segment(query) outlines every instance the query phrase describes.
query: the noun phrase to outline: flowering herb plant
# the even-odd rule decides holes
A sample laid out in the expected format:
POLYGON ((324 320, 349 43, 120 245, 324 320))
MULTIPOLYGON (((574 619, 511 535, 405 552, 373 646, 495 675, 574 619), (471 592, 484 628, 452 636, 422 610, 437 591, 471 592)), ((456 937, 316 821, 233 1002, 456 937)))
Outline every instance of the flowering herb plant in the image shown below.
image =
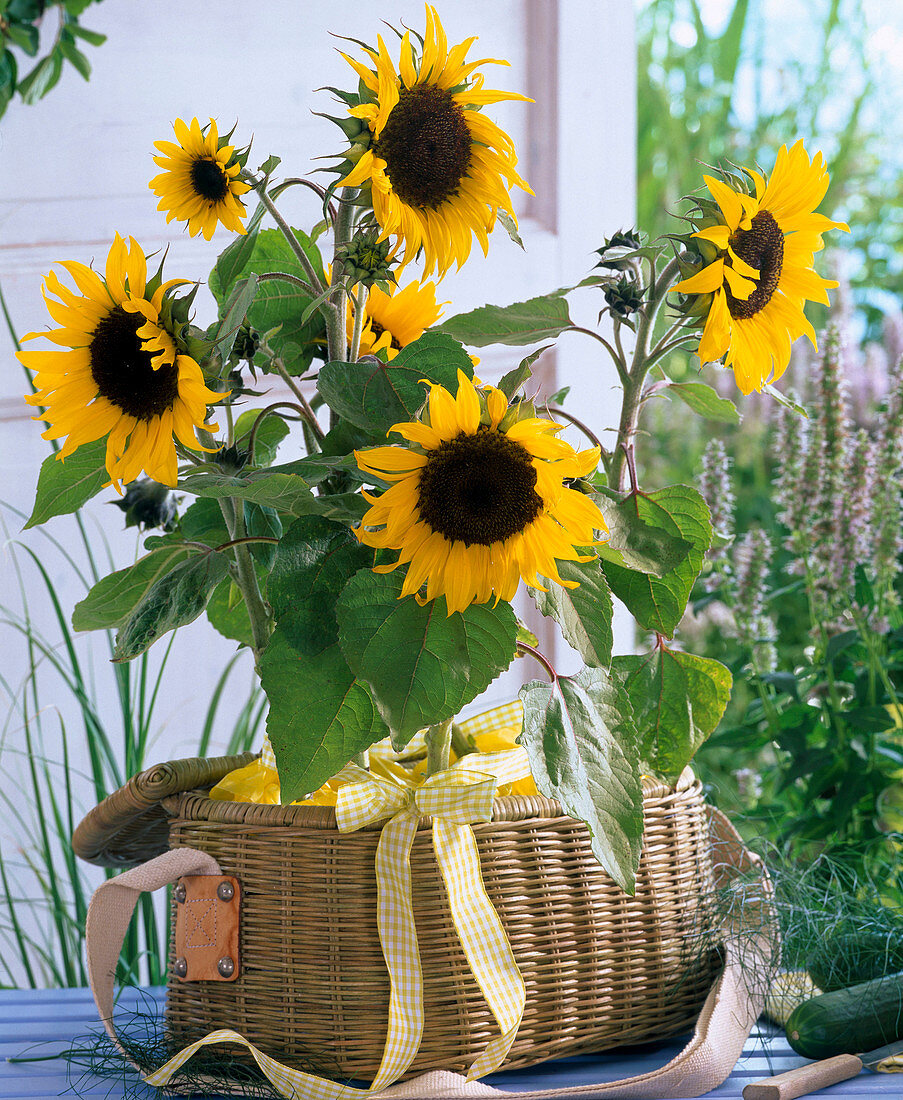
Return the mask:
POLYGON ((497 221, 517 240, 510 190, 525 189, 512 140, 483 114, 485 105, 524 96, 486 88, 482 61, 467 60, 473 39, 450 47, 436 12, 427 6, 425 34, 400 33, 397 56, 382 41, 346 59, 359 79, 354 91, 335 89, 344 144, 328 187, 297 177, 274 182, 277 158, 249 170, 249 152, 209 123, 175 121, 174 140, 157 142, 159 171, 150 184, 166 216, 209 238, 222 226, 236 234, 209 275, 220 318, 204 330, 192 321, 194 287, 150 269, 139 243, 116 236, 102 271, 64 261, 72 287, 50 272, 44 296, 57 328, 43 334, 54 348, 22 352, 48 438, 65 439, 57 457, 42 467, 31 525, 77 508, 108 485, 127 492, 135 521, 147 524, 160 491, 138 475, 196 498, 164 532, 146 537, 146 556, 99 582, 74 609, 76 629, 117 628, 116 661, 130 661, 166 633, 205 613, 215 629, 251 649, 269 702, 268 728, 284 802, 305 797, 385 737, 400 751, 425 727, 429 773, 448 766, 455 716, 519 655, 536 659, 549 678, 523 687, 523 743, 538 788, 588 824, 596 855, 617 882, 632 891, 642 836, 642 773, 675 780, 726 708, 731 676, 721 664, 669 645, 713 536, 708 508, 689 485, 643 491, 637 483, 635 442, 641 410, 652 397, 676 396, 706 417, 737 418, 736 407, 702 382, 673 383, 663 371, 670 351, 696 346, 702 359, 726 359, 744 392, 769 386, 786 366, 791 340, 805 331, 804 300, 826 298, 812 261, 831 222, 814 212, 828 185, 822 157, 782 148, 770 181, 756 170, 705 178, 712 198, 699 198, 684 236, 651 248, 634 233, 618 233, 599 249, 599 265, 578 287, 599 288, 612 336, 573 325, 566 290, 506 307, 487 306, 440 322, 435 283, 411 277, 412 263, 437 276, 467 261, 475 239, 485 252, 497 221), (571 412, 544 403, 530 388, 532 353, 492 386, 477 379, 467 346, 529 346, 573 330, 587 332, 614 362, 624 392, 617 436, 609 450, 571 412), (541 613, 553 618, 586 663, 576 676, 560 676, 518 621, 510 604, 522 580, 541 613), (293 186, 311 187, 323 202, 323 221, 309 233, 287 225, 275 202, 293 186), (654 643, 646 654, 612 655, 612 594, 622 600, 654 643), (276 462, 293 420, 300 425, 305 453, 276 462), (289 392, 239 412, 272 379, 289 392), (561 438, 568 424, 587 439, 583 450, 561 438), (330 263, 325 265, 319 240, 331 241, 330 263), (656 318, 671 313, 657 338, 656 318))
MULTIPOLYGON (((856 355, 833 326, 812 375, 811 418, 804 422, 782 408, 771 443, 777 524, 772 532, 755 523, 716 553, 704 578, 707 594, 697 602, 698 623, 716 623, 725 652, 735 639, 740 655, 730 662, 745 671, 753 695, 745 708, 737 707, 707 745, 714 755, 728 749, 744 811, 760 819, 779 848, 798 858, 809 858, 827 849, 861 872, 871 866, 888 897, 900 898, 899 838, 903 817, 903 628, 900 589, 903 542, 903 383, 897 371, 878 410, 860 410, 858 427, 847 386, 856 355), (792 646, 792 634, 803 626, 802 645, 792 646)), ((736 527, 729 465, 723 444, 714 440, 706 450, 701 488, 720 531, 732 538, 736 527)))

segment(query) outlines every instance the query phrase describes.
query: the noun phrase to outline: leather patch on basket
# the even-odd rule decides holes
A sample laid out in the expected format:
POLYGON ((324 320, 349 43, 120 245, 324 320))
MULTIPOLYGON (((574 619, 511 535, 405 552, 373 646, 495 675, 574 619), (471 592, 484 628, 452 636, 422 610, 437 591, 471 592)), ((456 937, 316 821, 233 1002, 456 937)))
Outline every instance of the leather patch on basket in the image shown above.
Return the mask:
POLYGON ((194 875, 180 878, 174 890, 176 909, 173 973, 181 982, 204 981, 233 981, 239 975, 239 935, 240 889, 238 880, 231 876, 211 875, 194 875))

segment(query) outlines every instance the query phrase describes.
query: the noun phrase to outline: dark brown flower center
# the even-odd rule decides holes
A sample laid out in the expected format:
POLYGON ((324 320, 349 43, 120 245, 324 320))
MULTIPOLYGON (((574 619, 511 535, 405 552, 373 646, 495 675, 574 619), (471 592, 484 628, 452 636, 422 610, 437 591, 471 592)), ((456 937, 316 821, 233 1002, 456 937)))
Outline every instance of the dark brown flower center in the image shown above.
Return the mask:
POLYGON ((217 203, 225 199, 229 192, 229 181, 228 177, 220 165, 215 160, 208 158, 198 158, 191 164, 190 175, 193 190, 201 197, 210 202, 217 203))
MULTIPOLYGON (((371 318, 371 328, 374 338, 374 342, 378 341, 383 334, 388 331, 376 321, 371 318)), ((390 334, 390 347, 396 350, 401 350, 402 346, 394 335, 390 334)))
POLYGON ((470 167, 472 137, 462 110, 454 101, 450 92, 433 84, 419 84, 411 88, 401 88, 398 102, 391 112, 374 148, 375 153, 386 162, 386 170, 393 188, 402 201, 411 207, 435 209, 457 192, 461 181, 470 167))
POLYGON ((726 284, 725 289, 729 312, 734 319, 748 319, 764 308, 771 299, 777 287, 782 269, 784 250, 784 235, 774 217, 766 211, 760 211, 752 220, 750 230, 737 230, 730 238, 730 243, 737 255, 760 273, 756 287, 748 299, 744 301, 734 297, 726 284))
POLYGON ((418 503, 420 518, 434 531, 439 532, 449 540, 488 546, 506 540, 525 529, 543 510, 543 501, 535 490, 537 476, 531 457, 524 447, 500 433, 482 429, 475 435, 462 434, 428 454, 427 463, 420 473, 418 503))
POLYGON ((136 330, 146 322, 142 315, 128 312, 117 305, 95 328, 89 347, 92 377, 101 395, 126 414, 141 420, 151 420, 172 407, 178 396, 178 369, 174 364, 153 368, 151 355, 143 349, 136 330))

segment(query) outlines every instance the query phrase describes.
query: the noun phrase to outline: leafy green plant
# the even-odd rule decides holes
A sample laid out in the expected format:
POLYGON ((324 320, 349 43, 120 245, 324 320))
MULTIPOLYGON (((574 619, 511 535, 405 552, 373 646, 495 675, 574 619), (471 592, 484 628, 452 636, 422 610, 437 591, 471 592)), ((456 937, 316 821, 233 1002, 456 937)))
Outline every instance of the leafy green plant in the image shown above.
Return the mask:
POLYGON ((81 42, 95 47, 104 43, 106 36, 83 27, 78 20, 89 5, 100 0, 0 0, 0 117, 16 94, 27 104, 32 104, 45 97, 57 85, 66 64, 72 65, 86 81, 90 78, 91 68, 89 60, 79 47, 81 42), (20 71, 22 56, 35 59, 40 51, 40 28, 44 19, 54 8, 59 21, 54 38, 46 53, 23 76, 20 71))

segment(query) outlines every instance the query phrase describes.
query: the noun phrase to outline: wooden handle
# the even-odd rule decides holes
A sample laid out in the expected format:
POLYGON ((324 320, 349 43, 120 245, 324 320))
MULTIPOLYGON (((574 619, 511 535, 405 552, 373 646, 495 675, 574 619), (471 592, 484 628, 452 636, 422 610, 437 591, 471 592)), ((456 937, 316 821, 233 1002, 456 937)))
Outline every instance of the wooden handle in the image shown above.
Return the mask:
POLYGON ((821 1061, 808 1064, 765 1080, 746 1085, 743 1090, 743 1100, 793 1100, 835 1083, 854 1077, 862 1070, 863 1063, 858 1056, 843 1054, 821 1061))

